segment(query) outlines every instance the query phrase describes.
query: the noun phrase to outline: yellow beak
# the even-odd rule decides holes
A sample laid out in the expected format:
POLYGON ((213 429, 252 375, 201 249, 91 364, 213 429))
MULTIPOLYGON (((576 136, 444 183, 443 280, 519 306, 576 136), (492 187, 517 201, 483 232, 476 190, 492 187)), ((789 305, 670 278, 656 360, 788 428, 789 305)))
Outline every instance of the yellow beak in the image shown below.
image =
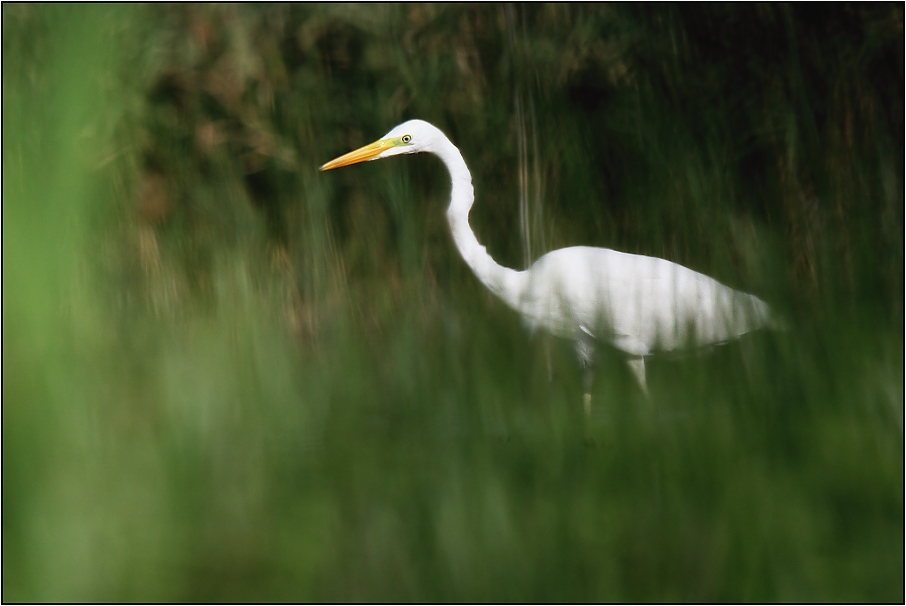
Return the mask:
POLYGON ((384 151, 395 146, 395 139, 383 139, 357 149, 332 160, 320 167, 320 171, 325 171, 375 159, 384 151))

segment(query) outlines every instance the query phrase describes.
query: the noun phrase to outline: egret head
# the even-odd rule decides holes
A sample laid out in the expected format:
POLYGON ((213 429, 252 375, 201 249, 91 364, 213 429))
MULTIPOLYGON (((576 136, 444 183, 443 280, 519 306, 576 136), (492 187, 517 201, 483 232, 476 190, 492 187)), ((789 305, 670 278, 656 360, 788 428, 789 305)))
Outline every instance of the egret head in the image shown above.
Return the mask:
POLYGON ((396 155, 435 151, 435 144, 444 139, 444 135, 435 127, 428 123, 421 120, 410 120, 395 127, 379 140, 343 155, 323 165, 320 170, 325 171, 361 162, 384 158, 396 155))

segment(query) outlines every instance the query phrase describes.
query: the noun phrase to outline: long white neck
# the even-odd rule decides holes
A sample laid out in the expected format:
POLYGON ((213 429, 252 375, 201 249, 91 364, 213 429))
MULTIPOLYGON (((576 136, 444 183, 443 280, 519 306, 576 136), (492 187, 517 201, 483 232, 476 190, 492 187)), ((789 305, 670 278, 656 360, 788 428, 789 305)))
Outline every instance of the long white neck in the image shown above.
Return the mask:
POLYGON ((446 137, 432 150, 446 165, 452 181, 450 204, 447 210, 447 217, 455 244, 462 257, 481 282, 493 293, 514 309, 518 309, 519 302, 525 282, 525 272, 519 272, 499 265, 488 253, 485 247, 480 244, 470 226, 468 221, 469 213, 474 201, 474 193, 470 172, 460 152, 446 137))

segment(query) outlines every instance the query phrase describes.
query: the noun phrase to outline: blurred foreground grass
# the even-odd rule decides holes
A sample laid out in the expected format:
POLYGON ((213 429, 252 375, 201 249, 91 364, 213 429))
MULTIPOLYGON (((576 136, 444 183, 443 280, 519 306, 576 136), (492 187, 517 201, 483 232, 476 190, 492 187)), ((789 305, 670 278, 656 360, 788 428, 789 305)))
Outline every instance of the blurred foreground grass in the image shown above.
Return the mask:
POLYGON ((811 14, 784 7, 710 8, 691 13, 674 7, 192 6, 59 7, 3 5, 3 601, 487 601, 903 601, 903 6, 887 5, 811 14), (412 116, 436 122, 459 145, 474 173, 477 195, 472 225, 495 257, 511 267, 561 245, 590 244, 667 257, 766 298, 789 319, 789 332, 756 334, 714 351, 650 362, 651 400, 644 401, 616 354, 605 351, 596 376, 594 416, 582 418, 579 374, 569 344, 524 333, 516 316, 486 293, 457 256, 443 221, 447 177, 435 159, 414 157, 320 175, 315 167, 412 116))

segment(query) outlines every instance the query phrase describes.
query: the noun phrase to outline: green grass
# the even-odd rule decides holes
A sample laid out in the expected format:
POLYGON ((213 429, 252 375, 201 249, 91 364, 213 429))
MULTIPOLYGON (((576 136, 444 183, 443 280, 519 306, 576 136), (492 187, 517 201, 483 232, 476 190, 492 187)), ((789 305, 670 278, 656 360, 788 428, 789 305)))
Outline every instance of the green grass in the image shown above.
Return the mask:
POLYGON ((705 8, 691 14, 676 7, 308 7, 58 7, 3 5, 3 601, 903 601, 903 8, 887 4, 815 16, 786 7, 705 8), (583 417, 580 374, 570 344, 524 331, 517 316, 485 291, 458 256, 445 226, 446 174, 433 157, 395 158, 321 175, 317 166, 415 116, 434 122, 453 138, 472 169, 478 196, 471 223, 496 260, 520 268, 526 239, 534 254, 580 243, 662 256, 764 297, 785 318, 790 330, 758 333, 710 351, 650 360, 647 401, 617 353, 604 347, 595 378, 593 416, 583 417), (528 232, 519 229, 520 165, 527 173, 528 232))

